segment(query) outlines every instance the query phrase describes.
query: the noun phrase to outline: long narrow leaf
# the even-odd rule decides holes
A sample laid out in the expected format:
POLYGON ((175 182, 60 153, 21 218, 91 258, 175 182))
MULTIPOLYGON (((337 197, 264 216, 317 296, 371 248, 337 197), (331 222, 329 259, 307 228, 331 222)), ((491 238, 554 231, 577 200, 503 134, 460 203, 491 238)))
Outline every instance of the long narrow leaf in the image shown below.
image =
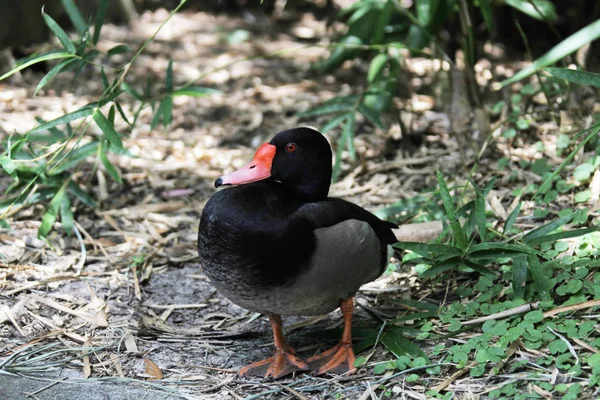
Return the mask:
POLYGON ((104 134, 105 138, 114 146, 121 149, 123 148, 123 144, 120 136, 108 119, 104 116, 100 110, 98 110, 93 114, 93 119, 104 134))
POLYGON ((513 296, 517 299, 523 299, 526 285, 527 277, 527 260, 526 256, 521 256, 513 258, 512 280, 513 296))
POLYGON ((76 54, 76 47, 70 39, 66 33, 58 24, 54 19, 44 12, 42 8, 42 15, 46 24, 50 29, 53 33, 59 40, 67 52, 71 54, 76 54))
POLYGON ((344 113, 332 119, 324 125, 321 127, 320 131, 323 135, 327 133, 340 124, 345 120, 348 118, 348 113, 344 113))
POLYGON ((70 64, 76 60, 71 58, 72 59, 67 59, 62 61, 57 64, 41 79, 36 88, 34 92, 34 96, 45 86, 49 83, 51 79, 59 73, 66 67, 70 64))
POLYGON ((102 163, 106 170, 113 179, 119 183, 123 183, 120 175, 118 171, 108 158, 106 152, 103 144, 99 149, 99 157, 102 163))
POLYGON ((93 38, 92 41, 95 46, 98 42, 100 37, 100 33, 103 26, 107 8, 108 0, 99 0, 98 4, 98 8, 95 21, 93 38))
POLYGON ((173 90, 173 60, 169 58, 169 61, 166 72, 166 78, 165 85, 167 93, 171 93, 173 90))
POLYGON ((346 142, 348 149, 351 162, 356 160, 356 152, 354 144, 355 115, 354 113, 349 113, 342 133, 342 139, 346 142))
POLYGON ((507 218, 503 229, 503 233, 505 233, 509 232, 513 225, 516 220, 517 216, 519 215, 522 204, 521 200, 517 205, 511 212, 507 218))
POLYGON ((491 2, 490 0, 479 0, 479 6, 481 10, 483 17, 489 32, 493 31, 493 18, 491 2))
POLYGON ((466 254, 472 254, 481 251, 491 251, 495 250, 500 251, 511 251, 523 253, 528 254, 537 254, 537 251, 526 245, 515 244, 496 242, 486 242, 471 246, 466 254))
POLYGON ((465 234, 458 220, 457 221, 456 210, 454 204, 442 174, 439 170, 437 170, 438 186, 439 184, 440 193, 447 216, 452 230, 458 245, 460 249, 464 251, 468 246, 465 234))
POLYGON ((61 220, 63 227, 68 234, 72 234, 74 223, 74 218, 73 213, 71 209, 71 204, 69 196, 64 196, 61 204, 60 209, 61 220))
POLYGON ((388 331, 383 334, 381 338, 381 343, 390 351, 397 357, 405 355, 409 355, 413 357, 422 357, 426 360, 428 360, 427 355, 416 345, 398 333, 399 332, 388 331))
POLYGON ((529 243, 534 240, 546 235, 571 221, 573 217, 572 215, 566 215, 559 218, 547 224, 541 226, 531 231, 523 236, 523 242, 529 243))
POLYGON ((91 195, 81 188, 76 182, 70 181, 67 188, 68 192, 74 195, 86 205, 91 208, 97 208, 97 204, 91 195))
POLYGON ((62 186, 56 193, 52 200, 50 202, 43 216, 41 225, 38 231, 38 236, 44 238, 50 232, 57 217, 59 213, 60 207, 61 204, 65 195, 65 186, 62 186))
POLYGON ((547 242, 554 242, 558 240, 570 238, 577 237, 590 233, 600 231, 600 228, 594 228, 586 228, 567 231, 547 235, 531 239, 528 243, 532 245, 547 242))
POLYGON ((535 255, 531 255, 527 257, 529 265, 529 270, 530 270, 534 280, 536 288, 541 297, 543 301, 551 300, 550 291, 551 287, 551 283, 545 275, 542 267, 537 256, 535 255))
POLYGON ((54 53, 45 54, 30 60, 14 68, 6 73, 0 77, 0 81, 1 81, 9 77, 15 73, 20 71, 32 65, 42 62, 55 59, 73 58, 77 56, 66 52, 56 52, 54 53))
POLYGON ((87 24, 84 19, 79 9, 73 0, 61 0, 62 4, 66 11, 68 16, 78 33, 82 34, 87 28, 87 24))
POLYGON ((554 76, 561 79, 580 84, 592 86, 600 88, 600 74, 591 72, 574 70, 567 68, 545 68, 544 70, 554 76))
POLYGON ((89 107, 85 107, 80 109, 73 112, 69 113, 50 121, 41 124, 35 127, 30 131, 31 133, 36 132, 48 130, 57 126, 66 124, 72 121, 89 116, 94 114, 94 108, 89 107))
POLYGON ((564 57, 576 51, 584 46, 600 37, 600 20, 596 20, 561 42, 535 61, 530 65, 511 77, 498 84, 493 88, 498 89, 519 81, 531 75, 545 67, 555 63, 564 57))
POLYGON ((54 166, 49 170, 49 174, 56 175, 61 173, 67 170, 82 161, 86 158, 96 153, 98 148, 98 142, 91 142, 75 149, 70 152, 59 164, 54 166))
POLYGON ((222 91, 215 89, 198 86, 191 86, 186 88, 173 91, 172 94, 174 96, 183 96, 202 97, 211 95, 216 94, 221 94, 222 91))
POLYGON ((414 242, 398 242, 392 245, 395 248, 403 250, 408 250, 426 257, 432 258, 436 255, 440 255, 459 256, 463 253, 457 248, 449 245, 441 244, 426 243, 414 242))

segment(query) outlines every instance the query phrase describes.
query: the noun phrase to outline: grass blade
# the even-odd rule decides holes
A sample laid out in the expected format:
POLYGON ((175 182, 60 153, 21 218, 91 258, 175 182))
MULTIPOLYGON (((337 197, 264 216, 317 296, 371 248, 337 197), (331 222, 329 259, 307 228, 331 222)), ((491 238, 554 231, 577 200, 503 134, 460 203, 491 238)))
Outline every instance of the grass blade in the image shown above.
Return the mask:
POLYGON ((363 103, 359 104, 358 109, 368 120, 381 129, 384 129, 385 127, 379 116, 379 114, 371 108, 363 103))
POLYGON ((536 288, 542 300, 546 301, 551 300, 550 292, 551 284, 549 280, 545 275, 542 267, 537 256, 538 255, 529 255, 527 258, 529 265, 529 270, 530 270, 534 280, 536 288))
POLYGON ((527 242, 532 245, 547 242, 554 242, 558 240, 570 238, 577 237, 590 233, 600 231, 600 228, 593 227, 595 228, 585 228, 551 234, 535 238, 527 242))
POLYGON ((98 4, 98 8, 95 21, 93 38, 92 41, 95 46, 98 42, 100 37, 100 33, 104 22, 107 6, 108 0, 99 0, 98 4))
POLYGON ((537 254, 537 251, 528 246, 518 244, 514 244, 494 242, 485 242, 487 243, 482 243, 471 246, 466 254, 472 254, 481 251, 488 251, 492 250, 505 251, 511 251, 524 253, 529 254, 537 254))
POLYGON ((315 116, 333 113, 351 111, 353 108, 353 104, 335 103, 327 104, 313 108, 305 112, 298 113, 297 116, 300 117, 304 117, 315 116))
POLYGON ((580 84, 592 86, 600 88, 600 74, 584 71, 573 70, 568 68, 546 68, 543 70, 554 76, 561 79, 580 84))
POLYGON ((523 241, 527 243, 531 243, 535 239, 541 238, 551 232, 568 223, 572 220, 573 216, 571 215, 566 215, 546 224, 541 226, 531 231, 523 236, 523 241))
POLYGON ((89 116, 94 114, 94 108, 86 106, 85 107, 70 113, 68 113, 60 117, 50 121, 41 124, 31 130, 30 129, 30 133, 48 130, 57 126, 66 124, 72 121, 89 116))
POLYGON ((70 39, 66 33, 58 24, 54 19, 44 12, 44 10, 42 7, 42 15, 46 24, 50 29, 53 33, 59 40, 67 52, 71 54, 76 54, 76 47, 74 43, 70 39))
POLYGON ((523 299, 524 297, 525 290, 527 278, 527 269, 526 256, 521 256, 513 258, 512 283, 513 293, 513 297, 517 299, 523 299))
POLYGON ((32 65, 42 62, 55 59, 72 58, 77 57, 74 55, 69 53, 63 52, 56 52, 54 53, 45 54, 30 60, 14 68, 6 73, 0 77, 0 81, 1 81, 9 77, 15 73, 20 71, 32 65))
POLYGON ((438 170, 436 170, 437 176, 440 193, 445 210, 457 243, 460 249, 464 251, 468 246, 465 234, 457 218, 456 214, 456 210, 448 189, 441 172, 438 170))
POLYGON ((600 19, 599 19, 576 32, 561 42, 531 64, 513 76, 494 86, 493 89, 499 89, 506 86, 521 80, 531 75, 545 67, 555 63, 564 57, 576 51, 584 46, 600 37, 600 19))
POLYGON ((507 218, 503 229, 503 233, 505 234, 510 231, 510 230, 514 224, 518 215, 519 215, 522 204, 521 200, 517 205, 511 212, 507 218))
POLYGON ((441 244, 437 244, 414 242, 398 242, 391 245, 395 248, 403 250, 409 250, 425 257, 434 258, 438 255, 461 256, 462 252, 457 248, 449 245, 441 244))
POLYGON ((41 79, 34 92, 35 97, 38 91, 48 84, 51 79, 55 76, 63 69, 76 60, 71 58, 60 62, 56 65, 41 79))
POLYGON ((124 148, 120 136, 113 126, 109 121, 102 113, 99 109, 93 114, 93 119, 104 134, 105 138, 114 146, 120 149, 124 148))

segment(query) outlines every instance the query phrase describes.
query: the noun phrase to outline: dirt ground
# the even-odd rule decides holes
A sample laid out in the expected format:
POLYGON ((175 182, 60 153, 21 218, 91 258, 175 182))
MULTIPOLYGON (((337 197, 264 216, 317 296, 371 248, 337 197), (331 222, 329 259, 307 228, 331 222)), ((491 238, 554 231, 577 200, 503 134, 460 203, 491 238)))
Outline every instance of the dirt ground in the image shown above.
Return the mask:
MULTIPOLYGON (((275 382, 236 378, 235 371, 243 365, 271 355, 272 341, 268 320, 229 303, 209 284, 198 262, 196 250, 197 225, 203 204, 214 191, 214 178, 246 163, 255 148, 281 130, 300 125, 318 126, 323 119, 299 119, 296 114, 336 95, 351 92, 361 65, 350 64, 330 75, 318 74, 308 68, 328 51, 312 44, 325 40, 326 21, 316 21, 311 14, 284 15, 277 20, 249 11, 237 16, 186 12, 175 15, 135 63, 127 81, 140 89, 148 79, 162 85, 169 56, 173 59, 175 86, 203 76, 198 84, 221 90, 222 94, 203 98, 175 97, 174 122, 169 128, 150 129, 151 111, 144 110, 133 133, 118 119, 125 145, 137 158, 110 156, 123 175, 124 185, 115 184, 104 170, 91 163, 75 179, 87 185, 101 201, 97 211, 76 203, 77 228, 83 237, 67 236, 58 222, 46 242, 36 238, 41 207, 23 210, 0 235, 0 336, 0 370, 40 378, 50 386, 32 395, 25 385, 12 392, 40 399, 57 398, 57 389, 75 383, 132 385, 147 391, 141 398, 368 398, 383 385, 398 397, 424 399, 426 387, 437 384, 435 380, 405 386, 405 374, 373 376, 366 367, 353 377, 320 377, 304 374, 275 382), (247 30, 250 40, 237 43, 227 42, 235 30, 247 30), (83 348, 93 348, 91 355, 84 355, 83 348)), ((361 158, 352 164, 345 156, 342 179, 333 186, 331 195, 343 197, 375 211, 435 184, 435 167, 443 165, 446 172, 461 166, 457 143, 448 136, 448 117, 436 109, 434 97, 410 94, 418 86, 427 84, 425 71, 437 68, 430 60, 407 60, 407 71, 419 79, 406 81, 407 92, 397 117, 407 119, 414 132, 425 129, 434 133, 426 146, 403 147, 397 120, 387 120, 390 131, 382 131, 361 120, 356 144, 361 158)), ((103 89, 97 71, 88 70, 74 83, 70 74, 60 75, 42 94, 31 96, 43 73, 25 70, 19 83, 3 84, 0 93, 0 134, 30 130, 37 116, 49 120, 96 99, 103 89)), ((444 297, 433 289, 420 287, 409 270, 398 270, 365 287, 359 295, 354 326, 380 327, 382 316, 395 311, 388 297, 421 299, 444 297)), ((310 356, 336 342, 309 335, 340 327, 341 319, 338 311, 319 318, 291 318, 284 320, 289 341, 304 356, 310 356)), ((125 43, 136 50, 167 16, 166 10, 145 13, 133 27, 105 25, 102 46, 125 43)), ((378 346, 369 362, 392 359, 393 355, 378 346)), ((328 138, 334 145, 340 132, 333 132, 328 138)), ((1 384, 10 386, 10 376, 4 375, 1 384)), ((101 132, 90 130, 84 140, 101 132)), ((86 384, 74 386, 85 393, 86 384)), ((132 104, 122 103, 130 114, 132 104)), ((0 186, 9 182, 2 176, 0 186)))

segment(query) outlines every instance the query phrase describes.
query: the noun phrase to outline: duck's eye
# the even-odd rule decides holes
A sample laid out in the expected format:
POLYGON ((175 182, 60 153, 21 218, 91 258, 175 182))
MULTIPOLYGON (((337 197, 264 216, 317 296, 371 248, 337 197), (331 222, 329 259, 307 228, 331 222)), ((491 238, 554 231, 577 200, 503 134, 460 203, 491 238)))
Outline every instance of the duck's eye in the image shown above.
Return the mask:
POLYGON ((286 152, 291 153, 297 150, 297 145, 295 143, 291 142, 287 144, 285 148, 286 152))

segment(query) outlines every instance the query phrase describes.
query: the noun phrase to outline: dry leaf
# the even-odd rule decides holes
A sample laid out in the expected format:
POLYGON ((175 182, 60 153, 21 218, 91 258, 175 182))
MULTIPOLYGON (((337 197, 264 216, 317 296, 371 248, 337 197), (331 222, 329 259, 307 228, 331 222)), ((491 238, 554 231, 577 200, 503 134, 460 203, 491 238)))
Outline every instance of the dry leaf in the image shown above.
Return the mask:
POLYGON ((152 361, 148 358, 144 358, 145 366, 146 373, 152 377, 151 379, 154 380, 162 380, 163 378, 163 374, 157 365, 152 361))

